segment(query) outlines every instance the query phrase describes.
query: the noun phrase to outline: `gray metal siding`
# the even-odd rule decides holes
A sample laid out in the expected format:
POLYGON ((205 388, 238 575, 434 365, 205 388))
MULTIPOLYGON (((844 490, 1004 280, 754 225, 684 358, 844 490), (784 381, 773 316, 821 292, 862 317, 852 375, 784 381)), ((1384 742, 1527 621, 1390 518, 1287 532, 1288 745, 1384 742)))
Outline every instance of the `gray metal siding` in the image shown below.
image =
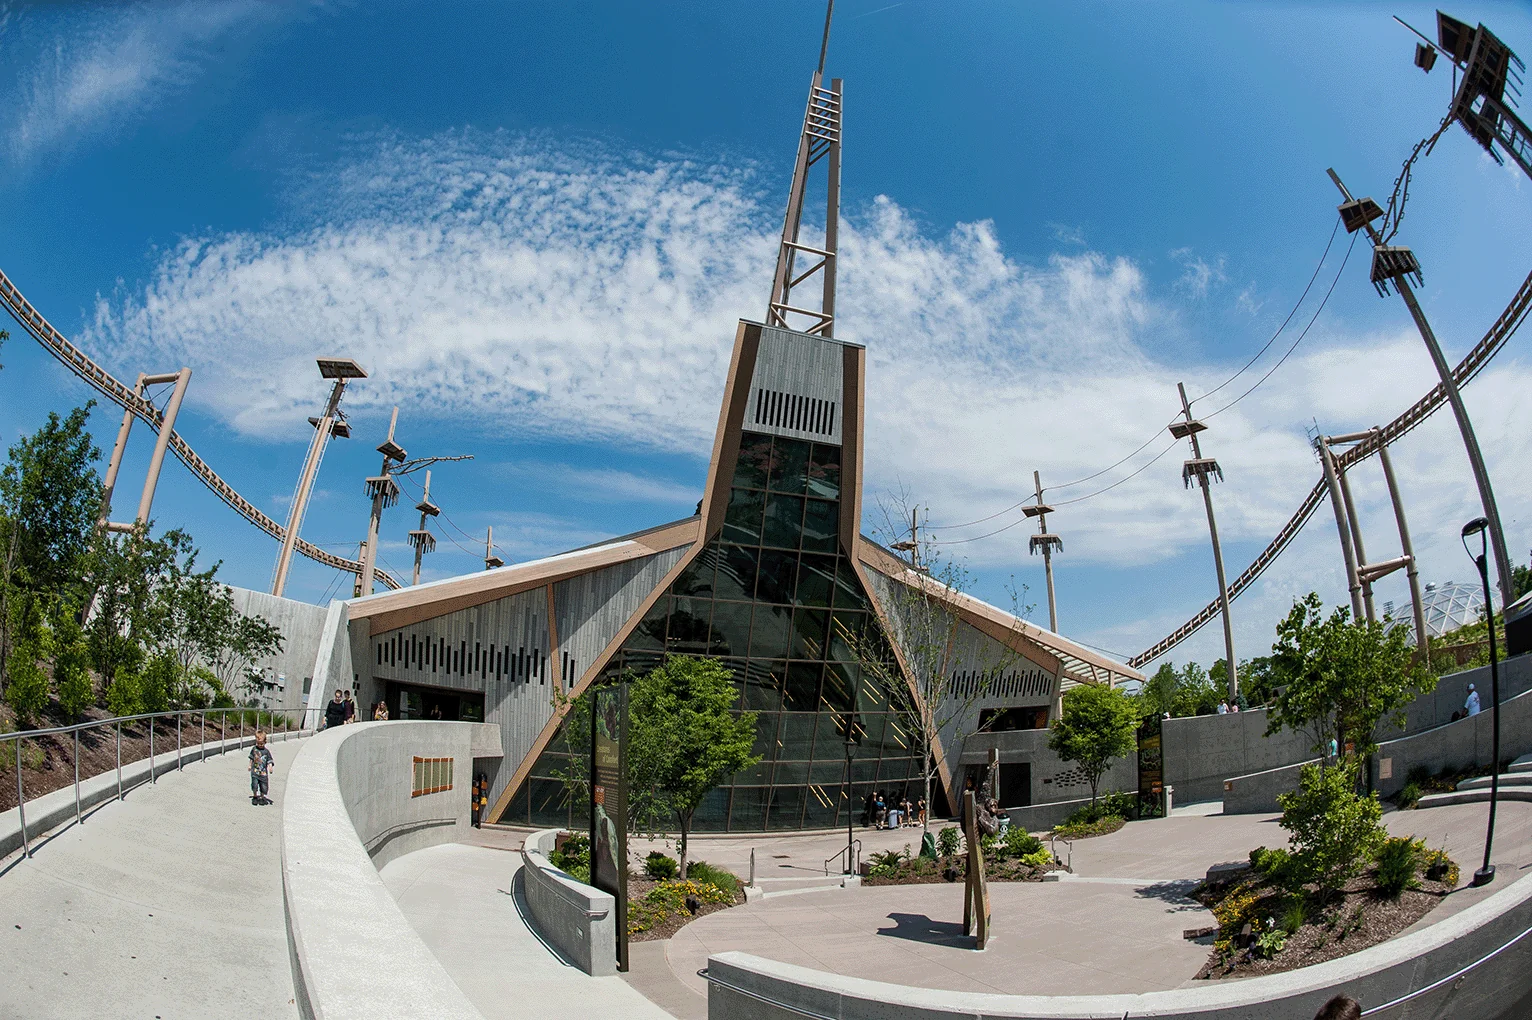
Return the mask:
POLYGON ((568 579, 555 585, 555 602, 560 661, 568 663, 570 682, 577 680, 585 672, 664 577, 683 557, 689 547, 681 547, 639 560, 630 561, 568 579))
POLYGON ((745 429, 769 434, 838 444, 842 443, 844 346, 841 342, 763 325, 744 422, 745 429))

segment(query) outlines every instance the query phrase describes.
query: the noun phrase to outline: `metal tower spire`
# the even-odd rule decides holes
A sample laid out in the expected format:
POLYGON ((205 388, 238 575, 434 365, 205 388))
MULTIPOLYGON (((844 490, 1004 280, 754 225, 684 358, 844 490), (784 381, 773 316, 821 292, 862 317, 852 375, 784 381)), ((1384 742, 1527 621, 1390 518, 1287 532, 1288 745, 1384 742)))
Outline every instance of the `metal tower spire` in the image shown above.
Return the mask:
POLYGON ((812 77, 765 323, 828 337, 834 336, 835 288, 841 160, 841 116, 842 80, 832 79, 827 89, 822 82, 834 2, 829 0, 819 62, 812 77), (825 233, 821 248, 801 242, 800 236, 809 172, 819 162, 826 161, 826 192, 825 233), (792 303, 793 291, 818 273, 822 289, 819 310, 792 303), (797 260, 800 254, 816 261, 800 272, 797 260))
POLYGON ((437 541, 427 528, 428 518, 439 515, 440 510, 430 499, 431 472, 427 469, 425 477, 423 499, 415 507, 421 514, 419 528, 408 533, 408 542, 415 550, 412 585, 420 584, 420 570, 423 553, 433 552, 437 541))
POLYGON ((1034 471, 1034 482, 1036 493, 1036 505, 1022 508, 1026 517, 1037 517, 1039 522, 1039 534, 1031 537, 1029 541, 1029 552, 1034 554, 1041 548, 1044 557, 1046 582, 1051 632, 1058 633, 1058 623, 1053 572, 1051 564, 1051 556, 1055 550, 1062 552, 1063 543, 1060 536, 1048 533, 1046 516, 1054 510, 1043 502, 1043 492, 1038 471, 1034 471))
POLYGON ((1218 583, 1226 649, 1228 693, 1231 700, 1238 696, 1237 669, 1232 636, 1228 589, 1210 491, 1210 475, 1222 480, 1222 470, 1215 458, 1203 458, 1197 434, 1207 428, 1204 423, 1193 418, 1183 384, 1178 382, 1178 390, 1183 408, 1184 420, 1171 425, 1169 431, 1177 438, 1189 438, 1194 458, 1183 463, 1183 482, 1189 487, 1194 476, 1198 479, 1205 504, 1218 583))

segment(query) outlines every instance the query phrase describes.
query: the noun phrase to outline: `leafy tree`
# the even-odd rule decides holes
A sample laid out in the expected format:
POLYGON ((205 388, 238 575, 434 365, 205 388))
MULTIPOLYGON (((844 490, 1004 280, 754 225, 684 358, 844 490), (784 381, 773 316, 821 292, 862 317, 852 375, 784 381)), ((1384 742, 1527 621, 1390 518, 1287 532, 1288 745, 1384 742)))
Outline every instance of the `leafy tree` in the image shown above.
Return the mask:
POLYGON ((680 876, 686 878, 688 840, 694 814, 707 794, 726 778, 755 764, 761 759, 752 753, 756 719, 755 712, 733 713, 738 694, 730 671, 715 660, 673 655, 634 683, 629 692, 630 788, 652 788, 674 818, 680 833, 677 846, 680 876))
POLYGON ((14 646, 8 665, 10 681, 5 692, 5 698, 19 721, 34 722, 47 705, 49 694, 49 681, 38 662, 39 649, 31 643, 21 643, 14 646))
POLYGON ((139 694, 143 712, 165 712, 170 708, 172 699, 176 694, 181 670, 173 655, 163 651, 148 660, 139 677, 139 694))
POLYGON ((1221 659, 1214 666, 1221 676, 1215 677, 1195 662, 1189 662, 1179 672, 1171 662, 1164 662, 1141 687, 1139 697, 1144 714, 1162 715, 1167 712, 1176 717, 1213 713, 1227 685, 1221 659))
POLYGON ((1100 781, 1111 767, 1113 759, 1127 756, 1135 751, 1138 713, 1131 699, 1119 689, 1097 685, 1081 685, 1064 694, 1062 717, 1052 725, 1048 745, 1061 759, 1077 763, 1091 787, 1092 805, 1096 802, 1100 781))
POLYGON ((1267 705, 1275 696, 1278 684, 1273 673, 1272 660, 1268 655, 1241 661, 1239 669, 1240 692, 1249 705, 1267 705))
POLYGON ((1321 753, 1332 736, 1343 749, 1349 742, 1357 756, 1366 756, 1376 748, 1376 728, 1384 719, 1403 726, 1408 706, 1419 694, 1433 690, 1437 681, 1422 664, 1415 661, 1406 628, 1385 629, 1381 623, 1351 620, 1348 608, 1340 607, 1325 618, 1320 597, 1313 593, 1295 603, 1291 612, 1279 625, 1271 659, 1273 678, 1285 687, 1271 703, 1267 735, 1286 729, 1308 734, 1313 739, 1312 750, 1321 753))
POLYGON ((90 671, 90 654, 81 628, 68 604, 63 604, 56 614, 53 626, 54 681, 60 706, 69 717, 76 720, 95 699, 95 690, 90 671))
POLYGON ((1372 864, 1387 835, 1380 823, 1381 806, 1374 794, 1357 794, 1358 764, 1353 758, 1332 769, 1310 764, 1301 769, 1299 790, 1279 795, 1278 802, 1283 809, 1281 824, 1288 832, 1292 851, 1288 867, 1296 882, 1316 884, 1321 901, 1330 897, 1372 864))
POLYGON ((144 711, 140 678, 137 672, 127 665, 119 665, 106 694, 107 709, 115 716, 130 716, 140 714, 144 711))

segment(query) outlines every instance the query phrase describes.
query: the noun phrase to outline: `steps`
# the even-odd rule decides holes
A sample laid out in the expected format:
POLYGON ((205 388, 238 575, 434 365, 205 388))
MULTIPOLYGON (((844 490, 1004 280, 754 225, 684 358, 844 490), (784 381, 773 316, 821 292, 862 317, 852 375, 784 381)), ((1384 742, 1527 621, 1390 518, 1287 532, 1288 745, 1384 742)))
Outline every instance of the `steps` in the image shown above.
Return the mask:
MULTIPOLYGON (((1461 789, 1457 791, 1423 796, 1417 804, 1417 809, 1473 803, 1486 803, 1490 800, 1491 790, 1486 784, 1483 788, 1461 789)), ((1532 786, 1525 785, 1509 786, 1502 783, 1498 797, 1499 801, 1521 801, 1532 802, 1532 786)))

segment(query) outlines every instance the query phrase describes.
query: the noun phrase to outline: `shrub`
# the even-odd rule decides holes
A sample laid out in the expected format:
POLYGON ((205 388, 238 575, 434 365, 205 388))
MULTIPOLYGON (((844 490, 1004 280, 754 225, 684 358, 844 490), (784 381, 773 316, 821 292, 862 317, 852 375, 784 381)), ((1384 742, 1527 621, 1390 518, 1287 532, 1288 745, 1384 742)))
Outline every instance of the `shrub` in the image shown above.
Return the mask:
POLYGON ((1136 814, 1136 800, 1132 795, 1120 793, 1103 794, 1093 803, 1084 804, 1072 811, 1062 824, 1073 827, 1084 826, 1110 818, 1128 819, 1136 814))
POLYGON ((114 716, 128 716, 142 714, 143 708, 139 677, 127 665, 117 666, 115 677, 107 690, 106 699, 108 709, 114 716))
POLYGON ((694 897, 699 904, 732 903, 736 897, 715 885, 688 880, 674 880, 658 884, 641 899, 630 901, 628 913, 628 929, 630 935, 649 930, 670 917, 690 913, 685 903, 688 896, 694 897))
POLYGON ((1422 794, 1421 786, 1414 782, 1409 782, 1396 794, 1396 802, 1401 809, 1407 809, 1415 807, 1421 798, 1422 794))
POLYGON ((72 720, 76 718, 95 700, 95 690, 89 670, 89 652, 83 641, 77 640, 62 648, 55 654, 54 675, 60 705, 72 720))
POLYGON ((1326 768, 1311 764, 1301 769, 1300 790, 1280 795, 1278 800, 1283 809, 1281 824, 1288 832, 1292 851, 1290 863, 1294 881, 1317 885, 1322 898, 1327 898, 1368 867, 1387 835, 1379 823, 1381 808, 1375 795, 1361 796, 1355 792, 1356 765, 1340 764, 1326 768))
POLYGON ((1378 889, 1391 898, 1398 898, 1404 890, 1419 888, 1420 883, 1416 873, 1425 854, 1424 841, 1401 837, 1387 839, 1378 852, 1376 878, 1378 889))
POLYGON ((168 654, 161 654, 153 658, 145 665, 140 677, 140 695, 144 712, 163 712, 168 710, 175 690, 178 668, 175 659, 168 654))
POLYGON ((1264 958, 1270 959, 1278 954, 1284 948, 1289 936, 1288 932, 1282 927, 1271 927, 1257 935, 1254 941, 1254 947, 1257 953, 1264 958))
POLYGON ((869 856, 869 877, 880 877, 891 876, 896 873, 907 856, 905 852, 898 850, 889 850, 874 853, 869 856))
POLYGON ((678 865, 677 860, 659 851, 652 851, 646 857, 644 863, 644 872, 646 877, 661 881, 669 880, 675 877, 678 865))
POLYGON ((952 856, 959 852, 961 845, 961 839, 960 830, 955 826, 948 826, 941 829, 938 833, 936 839, 939 852, 942 856, 952 856))
POLYGON ((1071 840, 1109 834, 1118 830, 1125 824, 1125 819, 1117 815, 1110 815, 1091 822, 1073 822, 1067 821, 1054 827, 1055 834, 1071 840))
POLYGON ((1212 911, 1220 929, 1214 948, 1226 953, 1232 949, 1234 938, 1240 934, 1245 923, 1251 923, 1253 927, 1257 921, 1256 911, 1260 902, 1259 895, 1247 887, 1240 887, 1213 906, 1212 911))
POLYGON ((1047 867, 1053 863, 1053 856, 1050 850, 1039 842, 1039 848, 1031 853, 1021 855, 1018 859, 1022 864, 1030 867, 1039 868, 1047 867))
POLYGON ((5 692, 5 698, 19 721, 32 721, 48 703, 49 689, 48 679, 38 664, 35 653, 27 646, 18 645, 14 648, 8 664, 9 682, 5 692))
POLYGON ((733 902, 739 888, 739 879, 733 874, 723 869, 713 866, 702 860, 689 862, 687 879, 689 882, 713 886, 728 895, 728 902, 733 902))
POLYGON ((1044 847, 1041 840, 1020 828, 1013 827, 1007 833, 1003 842, 1003 848, 1006 855, 1014 857, 1024 857, 1034 854, 1044 847))
POLYGON ((1459 866, 1447 856, 1445 849, 1427 851, 1424 855, 1424 862, 1428 872, 1428 877, 1444 882, 1450 888, 1456 886, 1460 876, 1459 866))
POLYGON ((1281 887, 1290 888, 1297 884, 1293 880, 1293 871, 1291 856, 1287 850, 1259 847, 1251 851, 1250 861, 1255 871, 1281 887))
POLYGON ((589 837, 582 833, 571 833, 561 846, 548 855, 549 863, 584 882, 588 882, 590 873, 590 852, 589 837))

